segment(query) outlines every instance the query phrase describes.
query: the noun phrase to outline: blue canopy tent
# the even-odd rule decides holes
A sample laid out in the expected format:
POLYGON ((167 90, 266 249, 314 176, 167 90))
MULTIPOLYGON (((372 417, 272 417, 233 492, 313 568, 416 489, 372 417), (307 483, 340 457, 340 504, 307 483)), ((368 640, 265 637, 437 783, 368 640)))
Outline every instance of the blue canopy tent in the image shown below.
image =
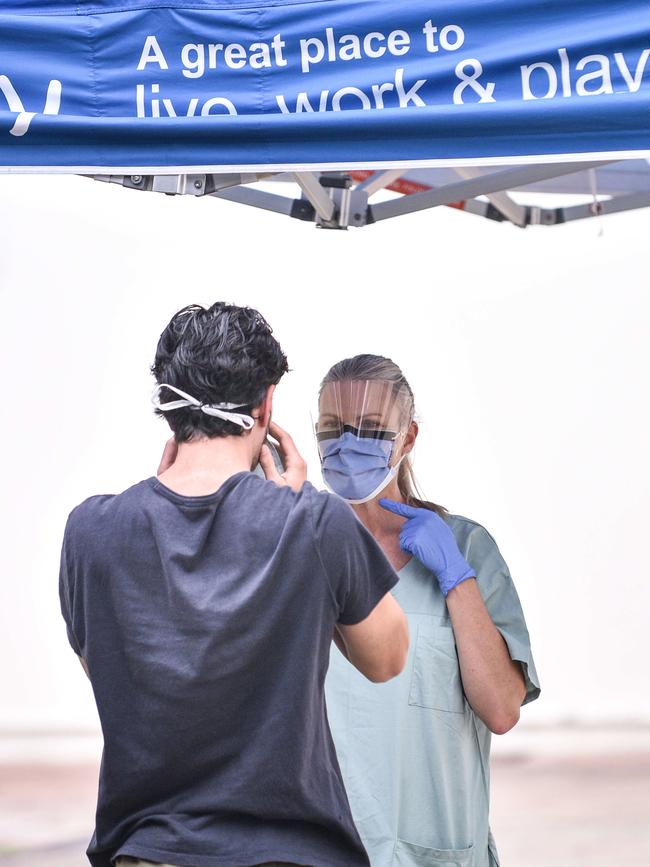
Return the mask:
POLYGON ((390 0, 141 0, 5 0, 0 10, 0 172, 78 173, 137 189, 229 199, 337 228, 364 225, 424 208, 453 203, 469 212, 519 225, 550 225, 588 216, 650 205, 650 8, 647 0, 457 0, 397 2, 390 0), (588 193, 592 204, 559 208, 517 203, 511 191, 588 193), (298 195, 283 195, 254 185, 269 178, 297 183, 298 195), (376 204, 371 198, 385 187, 402 194, 376 204))

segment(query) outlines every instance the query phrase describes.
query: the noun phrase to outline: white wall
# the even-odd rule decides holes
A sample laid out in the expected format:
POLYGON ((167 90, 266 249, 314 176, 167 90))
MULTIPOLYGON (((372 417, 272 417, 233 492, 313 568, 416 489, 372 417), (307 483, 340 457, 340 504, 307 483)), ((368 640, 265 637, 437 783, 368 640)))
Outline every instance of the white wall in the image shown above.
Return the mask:
POLYGON ((210 303, 220 299, 257 306, 273 325, 293 369, 278 389, 275 416, 291 430, 310 461, 312 481, 319 482, 316 455, 310 432, 309 410, 320 377, 334 360, 363 351, 390 355, 403 367, 415 390, 422 424, 415 465, 427 496, 486 525, 496 538, 512 570, 525 607, 544 690, 542 699, 526 711, 527 721, 650 719, 647 682, 649 585, 645 560, 648 516, 648 340, 647 211, 526 232, 444 208, 347 233, 316 231, 312 226, 224 202, 138 193, 76 177, 0 177, 2 369, 2 573, 0 587, 0 652, 3 674, 0 728, 94 726, 96 719, 90 688, 66 642, 57 596, 59 544, 67 513, 91 493, 115 492, 154 472, 166 435, 164 423, 151 415, 149 366, 158 336, 175 310, 190 302, 210 303))

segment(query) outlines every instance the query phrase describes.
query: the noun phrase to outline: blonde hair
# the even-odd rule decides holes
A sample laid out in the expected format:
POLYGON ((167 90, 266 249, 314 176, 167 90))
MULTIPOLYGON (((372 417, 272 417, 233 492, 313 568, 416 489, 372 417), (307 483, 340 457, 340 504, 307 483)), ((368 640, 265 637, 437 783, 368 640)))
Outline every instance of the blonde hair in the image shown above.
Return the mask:
MULTIPOLYGON (((319 397, 326 384, 346 380, 374 380, 391 383, 403 417, 409 426, 414 419, 415 405, 413 392, 403 373, 397 364, 387 357, 368 354, 361 354, 344 360, 333 365, 322 380, 319 391, 319 397)), ((406 455, 400 465, 397 480, 400 493, 408 505, 428 509, 442 515, 446 513, 446 508, 425 499, 416 481, 410 454, 406 455)))

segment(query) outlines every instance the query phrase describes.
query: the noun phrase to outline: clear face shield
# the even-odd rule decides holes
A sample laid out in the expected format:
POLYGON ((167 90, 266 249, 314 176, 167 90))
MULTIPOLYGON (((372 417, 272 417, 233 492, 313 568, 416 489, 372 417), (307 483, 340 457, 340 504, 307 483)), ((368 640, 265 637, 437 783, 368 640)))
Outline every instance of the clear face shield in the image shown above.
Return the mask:
POLYGON ((396 474, 401 459, 395 460, 411 421, 407 411, 412 399, 406 388, 381 380, 361 380, 352 379, 326 383, 321 392, 314 426, 324 482, 331 491, 354 504, 366 502, 376 497, 389 483, 396 474))

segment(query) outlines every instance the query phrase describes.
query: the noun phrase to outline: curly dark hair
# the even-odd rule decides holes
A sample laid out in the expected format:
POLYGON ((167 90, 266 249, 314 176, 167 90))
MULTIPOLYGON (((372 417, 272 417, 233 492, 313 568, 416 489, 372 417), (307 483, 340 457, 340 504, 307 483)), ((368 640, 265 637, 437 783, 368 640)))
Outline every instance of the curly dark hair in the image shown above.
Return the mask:
MULTIPOLYGON (((255 309, 217 302, 208 308, 195 304, 186 306, 174 315, 160 337, 151 371, 158 384, 166 383, 184 391, 206 404, 226 402, 241 405, 241 411, 250 414, 262 401, 269 386, 277 383, 288 369, 287 359, 265 318, 255 309)), ((243 434, 243 428, 233 422, 213 417, 188 406, 167 412, 156 409, 156 414, 168 420, 178 443, 189 441, 196 436, 219 437, 243 434)), ((166 402, 179 397, 169 389, 161 389, 161 401, 166 402)))

